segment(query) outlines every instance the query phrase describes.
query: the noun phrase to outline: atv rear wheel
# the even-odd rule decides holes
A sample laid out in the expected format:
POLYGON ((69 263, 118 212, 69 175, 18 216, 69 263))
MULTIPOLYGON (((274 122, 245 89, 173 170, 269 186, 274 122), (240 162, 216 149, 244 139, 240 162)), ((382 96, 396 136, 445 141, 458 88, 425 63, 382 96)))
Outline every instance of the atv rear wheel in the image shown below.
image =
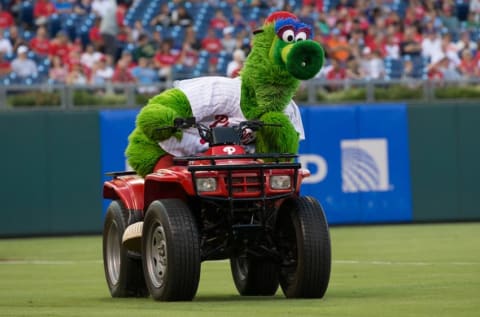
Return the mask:
POLYGON ((282 260, 280 267, 280 285, 286 297, 293 298, 322 298, 327 290, 330 276, 331 262, 331 249, 328 225, 322 208, 317 200, 311 197, 291 198, 283 202, 278 213, 276 229, 276 237, 282 260))
POLYGON ((195 220, 189 208, 183 201, 176 199, 165 199, 152 202, 147 211, 144 221, 142 240, 142 259, 146 283, 152 297, 156 300, 169 301, 192 300, 197 291, 200 275, 200 268, 201 260, 200 255, 199 236, 195 220))
POLYGON ((270 261, 257 259, 251 259, 243 255, 230 258, 231 270, 235 285, 240 295, 245 296, 271 296, 275 294, 278 288, 279 283, 278 270, 278 265, 270 261))
POLYGON ((122 237, 128 222, 128 212, 121 201, 116 200, 109 205, 105 218, 103 234, 103 257, 105 276, 112 297, 148 297, 148 292, 144 278, 140 256, 129 251, 122 245, 122 237))

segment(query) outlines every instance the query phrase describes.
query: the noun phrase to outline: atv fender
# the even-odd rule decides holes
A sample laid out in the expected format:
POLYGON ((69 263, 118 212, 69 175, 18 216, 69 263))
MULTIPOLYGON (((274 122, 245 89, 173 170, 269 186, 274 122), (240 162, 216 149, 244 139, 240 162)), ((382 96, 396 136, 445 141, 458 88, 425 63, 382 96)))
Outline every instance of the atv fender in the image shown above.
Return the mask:
POLYGON ((115 200, 118 199, 122 201, 127 209, 131 211, 143 211, 144 207, 144 179, 137 175, 130 175, 126 176, 118 176, 111 180, 104 183, 103 190, 103 198, 115 200))

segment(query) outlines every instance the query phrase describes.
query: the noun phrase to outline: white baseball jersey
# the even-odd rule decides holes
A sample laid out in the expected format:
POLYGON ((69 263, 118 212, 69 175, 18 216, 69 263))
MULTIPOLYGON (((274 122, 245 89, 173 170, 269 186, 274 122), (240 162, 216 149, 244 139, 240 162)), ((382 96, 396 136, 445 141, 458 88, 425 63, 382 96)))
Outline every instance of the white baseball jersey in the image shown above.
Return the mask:
MULTIPOLYGON (((211 77, 202 77, 174 82, 174 86, 182 91, 186 96, 190 103, 193 115, 196 119, 196 122, 211 127, 220 126, 237 125, 241 122, 247 120, 242 113, 240 105, 241 89, 241 78, 237 78, 217 77, 213 76, 211 77)), ((183 131, 183 136, 181 140, 177 140, 174 136, 158 143, 167 152, 175 156, 186 156, 200 153, 208 149, 208 144, 201 139, 196 128, 190 128, 183 131)), ((284 112, 290 119, 294 127, 299 134, 300 140, 304 140, 304 130, 298 106, 292 100, 286 108, 284 112)))

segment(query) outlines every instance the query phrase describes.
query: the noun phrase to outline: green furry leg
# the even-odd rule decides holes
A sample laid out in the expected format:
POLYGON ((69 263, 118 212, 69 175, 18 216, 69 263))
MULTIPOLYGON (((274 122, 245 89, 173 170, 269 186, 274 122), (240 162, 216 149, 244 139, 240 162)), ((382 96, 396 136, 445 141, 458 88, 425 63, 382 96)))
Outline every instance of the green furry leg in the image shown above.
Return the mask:
POLYGON ((289 119, 284 113, 272 112, 264 114, 260 118, 260 120, 267 124, 277 124, 281 127, 269 127, 267 126, 260 129, 256 134, 256 152, 261 153, 292 153, 294 154, 298 153, 299 143, 299 136, 293 125, 289 119))
POLYGON ((152 172, 155 165, 160 157, 167 153, 159 146, 159 144, 146 137, 138 128, 135 128, 128 138, 129 142, 125 152, 129 165, 140 175, 143 177, 152 172))

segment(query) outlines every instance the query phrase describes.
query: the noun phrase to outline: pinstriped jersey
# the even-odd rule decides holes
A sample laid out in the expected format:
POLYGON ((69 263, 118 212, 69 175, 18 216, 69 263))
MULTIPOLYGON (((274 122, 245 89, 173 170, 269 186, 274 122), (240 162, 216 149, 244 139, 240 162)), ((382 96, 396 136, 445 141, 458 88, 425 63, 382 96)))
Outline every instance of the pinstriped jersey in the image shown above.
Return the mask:
MULTIPOLYGON (((174 82, 174 86, 182 91, 186 96, 191 106, 193 116, 196 118, 196 122, 210 127, 221 126, 237 125, 241 122, 247 120, 243 114, 240 107, 241 87, 241 78, 213 77, 202 77, 174 82)), ((181 140, 177 140, 174 136, 158 143, 167 152, 175 156, 185 156, 200 153, 208 149, 208 144, 200 137, 196 128, 190 128, 183 131, 183 136, 181 140)), ((292 99, 284 111, 291 121, 296 130, 299 134, 300 140, 304 140, 304 130, 298 107, 292 99)), ((254 135, 250 142, 254 143, 254 135)))

